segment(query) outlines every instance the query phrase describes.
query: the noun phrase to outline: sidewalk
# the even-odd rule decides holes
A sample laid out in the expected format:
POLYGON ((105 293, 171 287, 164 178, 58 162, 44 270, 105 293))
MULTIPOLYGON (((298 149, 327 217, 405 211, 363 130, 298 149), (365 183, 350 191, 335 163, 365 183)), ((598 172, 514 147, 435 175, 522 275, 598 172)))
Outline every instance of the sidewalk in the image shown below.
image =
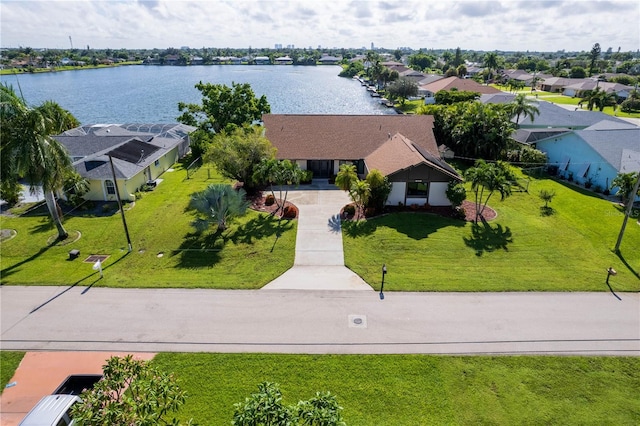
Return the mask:
POLYGON ((278 278, 264 286, 262 290, 349 290, 369 291, 373 289, 357 275, 344 266, 344 257, 341 227, 341 221, 339 215, 341 208, 350 203, 350 199, 346 193, 329 184, 324 181, 315 181, 311 187, 305 186, 289 190, 288 200, 297 206, 299 210, 294 266, 278 278))

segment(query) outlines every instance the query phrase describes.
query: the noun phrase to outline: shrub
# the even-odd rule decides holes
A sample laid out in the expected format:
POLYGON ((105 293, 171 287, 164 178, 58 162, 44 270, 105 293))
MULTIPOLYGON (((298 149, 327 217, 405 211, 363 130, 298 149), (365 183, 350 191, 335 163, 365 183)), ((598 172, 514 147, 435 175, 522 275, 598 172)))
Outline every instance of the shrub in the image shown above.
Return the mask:
POLYGON ((459 207, 463 203, 466 198, 466 190, 463 184, 455 181, 450 181, 447 186, 446 195, 448 199, 451 203, 453 208, 459 207))
POLYGON ((309 184, 312 182, 313 176, 313 172, 310 170, 304 170, 302 171, 301 184, 309 184))
POLYGON ((466 218, 466 212, 464 207, 460 206, 454 209, 454 218, 465 220, 466 218))
POLYGON ((298 213, 298 209, 294 206, 288 206, 284 208, 283 217, 287 219, 294 219, 297 217, 298 213))
POLYGON ((265 198, 265 202, 263 203, 267 206, 270 206, 274 204, 275 202, 275 198, 273 194, 268 194, 265 198))
POLYGON ((376 212, 376 209, 372 207, 366 207, 365 210, 365 217, 370 217, 375 216, 376 212))

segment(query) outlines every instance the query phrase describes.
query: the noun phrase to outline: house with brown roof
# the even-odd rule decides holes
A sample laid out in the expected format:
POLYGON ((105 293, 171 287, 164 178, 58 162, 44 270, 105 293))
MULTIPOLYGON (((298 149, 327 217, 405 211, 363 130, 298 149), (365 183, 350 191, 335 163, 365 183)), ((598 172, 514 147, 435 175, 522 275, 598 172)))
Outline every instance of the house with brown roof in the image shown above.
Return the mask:
POLYGON ((490 86, 481 84, 471 79, 462 79, 455 76, 443 78, 422 86, 419 86, 419 92, 425 96, 425 104, 431 104, 435 103, 435 94, 442 90, 450 90, 455 89, 459 91, 467 91, 476 92, 482 94, 494 94, 501 93, 501 91, 490 86))
POLYGON ((458 173, 441 158, 433 132, 433 117, 425 115, 295 115, 267 114, 263 116, 266 136, 277 150, 276 158, 295 161, 301 169, 314 171, 314 178, 328 178, 334 176, 342 164, 354 164, 359 175, 364 178, 370 170, 377 169, 392 182, 392 189, 387 204, 394 205, 401 203, 407 205, 427 203, 434 206, 451 205, 445 194, 449 181, 462 181, 458 173))

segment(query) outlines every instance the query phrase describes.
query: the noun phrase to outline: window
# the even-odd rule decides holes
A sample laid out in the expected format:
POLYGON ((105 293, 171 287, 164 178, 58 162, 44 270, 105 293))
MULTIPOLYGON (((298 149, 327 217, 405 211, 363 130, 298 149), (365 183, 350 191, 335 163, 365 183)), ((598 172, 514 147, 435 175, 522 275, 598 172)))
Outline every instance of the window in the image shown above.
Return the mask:
POLYGON ((106 180, 105 183, 105 187, 108 195, 115 195, 115 187, 114 182, 110 180, 106 180))
POLYGON ((428 183, 422 182, 409 182, 407 185, 407 196, 412 197, 424 197, 428 196, 428 183))
POLYGON ((160 165, 160 161, 159 160, 155 160, 154 164, 156 167, 160 165))

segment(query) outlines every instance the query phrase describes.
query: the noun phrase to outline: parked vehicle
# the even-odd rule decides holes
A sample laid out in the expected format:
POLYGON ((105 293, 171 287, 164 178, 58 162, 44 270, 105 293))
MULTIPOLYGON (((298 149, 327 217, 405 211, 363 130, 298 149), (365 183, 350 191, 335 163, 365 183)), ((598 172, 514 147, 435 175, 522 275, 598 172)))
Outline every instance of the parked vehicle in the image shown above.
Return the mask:
POLYGON ((21 422, 19 426, 70 426, 75 424, 70 414, 72 406, 82 401, 79 396, 85 389, 91 389, 103 376, 99 374, 89 374, 85 375, 70 375, 54 390, 53 394, 43 397, 30 411, 21 422))

